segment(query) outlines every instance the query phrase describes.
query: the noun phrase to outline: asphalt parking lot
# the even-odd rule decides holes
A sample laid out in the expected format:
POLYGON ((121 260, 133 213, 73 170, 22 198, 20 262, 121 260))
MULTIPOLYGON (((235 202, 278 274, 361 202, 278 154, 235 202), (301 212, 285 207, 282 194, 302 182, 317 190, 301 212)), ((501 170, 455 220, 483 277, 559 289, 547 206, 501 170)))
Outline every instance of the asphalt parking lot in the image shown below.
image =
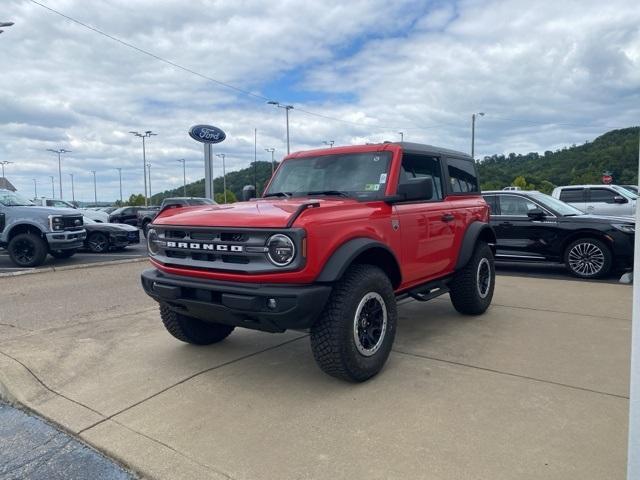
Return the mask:
POLYGON ((395 347, 386 368, 374 380, 356 386, 327 377, 315 367, 306 333, 269 334, 238 329, 222 344, 208 348, 185 345, 168 336, 160 322, 156 305, 141 292, 138 275, 146 263, 131 264, 0 278, 0 390, 3 396, 39 413, 148 478, 297 479, 301 478, 504 479, 582 479, 624 478, 626 460, 631 290, 630 286, 521 276, 498 276, 493 306, 483 317, 458 316, 445 296, 427 303, 408 302, 402 305, 395 347))

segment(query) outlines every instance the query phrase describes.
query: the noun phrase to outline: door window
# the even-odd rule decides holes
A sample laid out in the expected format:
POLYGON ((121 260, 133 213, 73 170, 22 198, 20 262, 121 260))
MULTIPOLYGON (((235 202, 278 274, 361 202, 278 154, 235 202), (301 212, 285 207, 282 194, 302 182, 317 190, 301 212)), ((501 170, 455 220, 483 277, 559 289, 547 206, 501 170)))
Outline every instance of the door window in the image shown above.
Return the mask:
POLYGON ((500 195, 499 200, 500 214, 506 216, 527 216, 528 212, 539 208, 536 204, 523 197, 511 195, 500 195))
POLYGON ((447 161, 451 190, 454 193, 478 192, 479 191, 476 171, 474 163, 469 160, 465 160, 450 158, 448 158, 447 161))
POLYGON ((561 200, 567 203, 571 203, 584 202, 584 189, 580 188, 576 189, 565 189, 561 190, 560 195, 560 200, 561 200))
POLYGON ((415 178, 423 178, 428 177, 432 179, 433 183, 433 194, 431 198, 425 198, 424 200, 443 200, 442 181, 442 177, 440 164, 440 160, 435 157, 423 155, 409 154, 405 153, 403 156, 399 184, 406 183, 415 178))
POLYGON ((484 196, 484 198, 488 205, 489 205, 490 215, 499 215, 499 209, 498 200, 497 196, 493 195, 486 195, 488 196, 484 196))
POLYGON ((591 188, 590 191, 590 202, 608 203, 612 204, 615 203, 614 198, 620 195, 615 192, 611 190, 604 188, 591 188))

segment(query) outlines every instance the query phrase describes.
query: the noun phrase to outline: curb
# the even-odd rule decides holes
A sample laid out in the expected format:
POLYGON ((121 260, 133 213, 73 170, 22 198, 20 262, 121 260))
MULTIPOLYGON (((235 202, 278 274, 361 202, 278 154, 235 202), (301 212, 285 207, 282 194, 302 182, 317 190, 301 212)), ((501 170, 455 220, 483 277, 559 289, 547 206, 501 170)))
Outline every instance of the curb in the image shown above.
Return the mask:
POLYGON ((58 267, 48 267, 40 269, 26 270, 11 272, 6 272, 0 273, 0 278, 7 277, 13 277, 27 275, 60 271, 74 270, 81 269, 99 267, 114 265, 133 263, 138 263, 148 261, 148 256, 138 258, 109 261, 64 266, 58 267))

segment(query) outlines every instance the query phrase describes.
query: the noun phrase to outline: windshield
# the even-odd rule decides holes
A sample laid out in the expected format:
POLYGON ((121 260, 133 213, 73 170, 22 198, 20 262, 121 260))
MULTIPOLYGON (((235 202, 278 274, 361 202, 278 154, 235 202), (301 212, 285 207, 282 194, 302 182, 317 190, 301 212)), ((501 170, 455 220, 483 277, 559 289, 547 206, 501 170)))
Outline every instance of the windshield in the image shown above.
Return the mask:
POLYGON ((0 191, 0 204, 7 206, 33 206, 34 203, 18 194, 13 192, 7 191, 0 191))
POLYGON ((612 188, 623 196, 627 198, 632 200, 636 200, 638 197, 638 195, 623 187, 616 185, 610 185, 611 189, 612 188))
POLYGON ((532 198, 538 201, 558 214, 562 216, 569 216, 582 215, 585 213, 578 209, 566 203, 551 196, 541 193, 531 193, 532 198))
POLYGON ((289 196, 328 195, 348 196, 364 200, 381 198, 384 194, 387 178, 387 174, 391 158, 391 152, 367 152, 363 153, 324 155, 320 156, 286 160, 279 169, 268 190, 263 196, 289 196))

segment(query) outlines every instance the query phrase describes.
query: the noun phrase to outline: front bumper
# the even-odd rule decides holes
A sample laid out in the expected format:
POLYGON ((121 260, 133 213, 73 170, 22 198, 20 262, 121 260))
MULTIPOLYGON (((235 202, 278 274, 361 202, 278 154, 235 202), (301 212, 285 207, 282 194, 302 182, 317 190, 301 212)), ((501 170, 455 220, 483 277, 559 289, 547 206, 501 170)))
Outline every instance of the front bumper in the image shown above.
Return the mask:
POLYGON ((50 250, 61 250, 78 249, 82 247, 87 235, 86 230, 82 229, 83 230, 69 231, 63 231, 46 233, 46 237, 50 250))
POLYGON ((290 329, 305 329, 310 327, 322 311, 332 289, 331 285, 274 285, 222 282, 189 278, 162 273, 156 269, 147 269, 141 275, 142 285, 146 293, 160 303, 165 304, 174 311, 206 321, 219 323, 272 332, 280 332, 290 329), (275 306, 268 307, 270 300, 275 300, 275 306))

